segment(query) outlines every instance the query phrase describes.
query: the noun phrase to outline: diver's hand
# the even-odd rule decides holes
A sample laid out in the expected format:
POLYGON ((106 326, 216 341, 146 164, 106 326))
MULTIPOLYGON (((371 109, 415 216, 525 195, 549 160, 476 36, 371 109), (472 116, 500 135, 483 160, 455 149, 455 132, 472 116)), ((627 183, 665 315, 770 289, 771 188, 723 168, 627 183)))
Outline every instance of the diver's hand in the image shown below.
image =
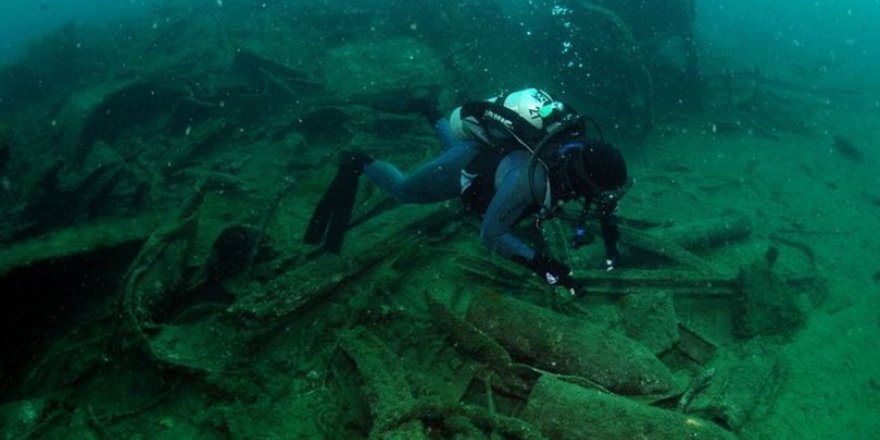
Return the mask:
POLYGON ((586 291, 580 283, 573 278, 569 274, 559 285, 567 290, 567 293, 572 297, 578 298, 586 295, 586 291))
POLYGON ((550 285, 564 288, 571 296, 576 297, 582 296, 585 292, 581 285, 572 276, 571 268, 564 264, 543 254, 538 253, 534 256, 533 260, 529 263, 529 267, 546 281, 550 285))
POLYGON ((611 271, 615 269, 617 264, 617 256, 610 256, 605 259, 602 263, 602 267, 601 268, 606 271, 611 271))
POLYGON ((549 284, 559 287, 564 288, 571 297, 582 297, 586 292, 579 282, 574 279, 570 270, 554 277, 556 278, 551 282, 551 275, 547 273, 546 280, 549 284))
POLYGON ((609 272, 620 267, 624 267, 632 262, 630 253, 625 248, 622 252, 617 249, 616 245, 612 251, 605 254, 605 258, 602 262, 600 269, 609 272))

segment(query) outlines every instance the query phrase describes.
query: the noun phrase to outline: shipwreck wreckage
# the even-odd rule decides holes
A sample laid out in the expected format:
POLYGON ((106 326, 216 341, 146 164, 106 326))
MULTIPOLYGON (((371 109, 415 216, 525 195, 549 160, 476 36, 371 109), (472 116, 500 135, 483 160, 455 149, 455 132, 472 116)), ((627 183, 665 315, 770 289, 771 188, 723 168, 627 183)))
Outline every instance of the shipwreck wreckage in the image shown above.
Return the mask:
MULTIPOLYGON (((357 9, 331 16, 332 28, 314 29, 329 13, 315 12, 286 22, 223 24, 223 17, 170 19, 148 42, 126 42, 156 60, 137 71, 110 71, 111 78, 84 78, 87 88, 60 81, 43 95, 16 94, 4 103, 21 111, 5 118, 20 130, 0 127, 0 171, 18 181, 0 199, 9 213, 0 229, 0 289, 5 307, 18 306, 23 321, 5 323, 2 331, 21 340, 4 348, 14 355, 0 367, 17 381, 0 384, 13 397, 0 407, 0 421, 16 437, 61 437, 77 428, 108 439, 150 426, 177 433, 200 426, 220 436, 248 438, 257 432, 315 432, 331 438, 355 433, 372 438, 554 438, 731 438, 784 379, 784 367, 769 352, 760 360, 738 354, 761 347, 726 349, 722 343, 796 331, 804 319, 802 301, 823 287, 810 247, 784 234, 772 235, 763 257, 731 267, 704 257, 717 249, 749 240, 753 227, 744 215, 671 225, 624 218, 622 240, 640 264, 614 272, 580 270, 576 274, 589 289, 595 311, 558 299, 519 269, 487 256, 470 241, 475 226, 454 205, 397 207, 381 194, 362 190, 353 224, 354 231, 342 258, 298 245, 302 225, 339 145, 354 145, 414 164, 430 156, 431 132, 409 116, 372 111, 361 82, 389 94, 461 80, 476 68, 464 55, 475 49, 462 38, 442 47, 405 36, 408 26, 367 44, 352 38, 364 27, 385 22, 357 9), (278 52, 276 37, 293 29, 310 42, 278 52), (293 61, 323 55, 321 73, 293 61), (207 49, 180 45, 195 35, 208 39, 207 49), (44 154, 24 153, 24 144, 54 146, 44 154), (52 121, 52 130, 29 130, 35 118, 52 121), (199 416, 161 416, 170 409, 195 411, 199 416), (294 408, 314 415, 291 426, 294 408), (46 329, 65 329, 50 341, 46 329), (265 29, 256 37, 243 29, 265 29)), ((635 78, 623 91, 632 127, 651 128, 660 101, 649 53, 661 43, 629 30, 638 15, 624 2, 571 2, 617 37, 607 65, 635 78)), ((28 59, 4 71, 4 83, 23 86, 53 71, 27 64, 42 57, 67 57, 66 69, 85 68, 68 50, 77 29, 66 29, 28 59)), ((564 254, 565 226, 557 225, 548 234, 551 247, 564 254)), ((674 1, 683 21, 692 20, 692 4, 674 1)), ((107 53, 90 53, 98 63, 132 47, 114 47, 107 53)), ((573 267, 588 267, 586 256, 567 255, 573 267)), ((730 105, 728 112, 754 112, 754 107, 730 105)), ((456 13, 445 13, 446 26, 455 27, 456 13)), ((411 18, 412 11, 404 7, 392 13, 411 18)), ((767 99, 748 89, 746 99, 767 99)), ((498 12, 486 1, 487 16, 498 12)))

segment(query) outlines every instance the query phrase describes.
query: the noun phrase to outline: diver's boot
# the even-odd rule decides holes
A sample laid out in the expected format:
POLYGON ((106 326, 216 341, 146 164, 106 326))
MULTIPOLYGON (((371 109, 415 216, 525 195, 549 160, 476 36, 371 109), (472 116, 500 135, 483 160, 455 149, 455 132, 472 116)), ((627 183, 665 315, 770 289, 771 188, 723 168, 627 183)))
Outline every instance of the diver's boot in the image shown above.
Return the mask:
POLYGON ((345 234, 348 228, 353 210, 359 184, 359 177, 366 165, 373 162, 373 158, 359 150, 350 150, 341 152, 336 175, 327 188, 318 203, 309 222, 304 238, 304 243, 317 245, 323 242, 323 247, 332 253, 339 254, 341 250, 345 234))
POLYGON ((375 160, 370 155, 360 150, 355 149, 353 150, 344 150, 340 152, 339 159, 339 168, 340 172, 344 168, 348 171, 353 172, 359 175, 362 173, 365 166, 370 164, 375 160))
POLYGON ((434 124, 444 116, 439 109, 438 101, 435 93, 424 93, 413 96, 412 92, 396 94, 392 93, 366 97, 362 100, 366 105, 384 112, 399 114, 417 113, 422 115, 429 123, 434 124))
POLYGON ((419 113, 426 118, 429 123, 434 124, 444 116, 439 109, 439 105, 435 96, 424 96, 411 99, 408 104, 411 110, 419 113))

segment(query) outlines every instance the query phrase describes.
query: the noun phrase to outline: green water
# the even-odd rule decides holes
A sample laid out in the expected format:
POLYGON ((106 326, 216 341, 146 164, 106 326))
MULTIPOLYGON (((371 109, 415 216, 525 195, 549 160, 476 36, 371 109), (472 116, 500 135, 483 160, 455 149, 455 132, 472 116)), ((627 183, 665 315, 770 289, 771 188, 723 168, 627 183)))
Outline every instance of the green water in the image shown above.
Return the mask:
POLYGON ((153 1, 125 4, 0 2, 0 379, 1 438, 304 438, 719 438, 774 439, 874 438, 880 430, 880 351, 880 265, 877 261, 880 219, 880 85, 877 80, 880 4, 867 0, 798 2, 687 0, 523 1, 153 1), (623 256, 614 272, 602 271, 602 239, 576 250, 569 245, 575 226, 561 219, 521 222, 515 233, 571 266, 588 293, 577 300, 480 244, 480 219, 464 210, 459 199, 423 205, 397 203, 363 176, 340 255, 302 241, 313 210, 336 173, 340 150, 358 149, 410 171, 442 152, 433 127, 408 106, 413 98, 432 96, 445 116, 462 104, 531 86, 540 87, 589 116, 626 157, 633 186, 620 205, 623 256))

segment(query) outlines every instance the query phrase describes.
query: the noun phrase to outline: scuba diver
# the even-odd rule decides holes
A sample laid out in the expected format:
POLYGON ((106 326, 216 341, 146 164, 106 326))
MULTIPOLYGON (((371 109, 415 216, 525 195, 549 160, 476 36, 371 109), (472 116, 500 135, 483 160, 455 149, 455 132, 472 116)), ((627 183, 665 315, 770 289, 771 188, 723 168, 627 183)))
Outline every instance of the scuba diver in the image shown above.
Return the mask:
POLYGON ((604 269, 612 270, 619 256, 617 245, 619 234, 614 215, 619 200, 630 187, 625 160, 618 149, 603 140, 597 125, 598 140, 587 136, 585 119, 567 104, 553 99, 543 90, 529 88, 482 101, 467 103, 455 109, 447 121, 438 109, 436 102, 428 98, 411 99, 399 106, 398 111, 419 112, 434 126, 444 150, 442 154, 407 176, 393 165, 360 151, 345 151, 341 156, 336 176, 319 202, 310 221, 304 239, 307 244, 323 244, 328 251, 339 253, 352 211, 360 175, 364 174, 384 191, 403 203, 432 203, 460 197, 467 210, 481 216, 480 238, 485 247, 530 269, 551 285, 565 288, 573 297, 585 293, 566 264, 531 247, 513 233, 514 226, 530 216, 539 222, 552 217, 572 218, 564 213, 562 207, 566 202, 579 200, 584 206, 577 218, 575 246, 582 244, 586 237, 584 222, 591 217, 598 217, 605 248, 604 269))

